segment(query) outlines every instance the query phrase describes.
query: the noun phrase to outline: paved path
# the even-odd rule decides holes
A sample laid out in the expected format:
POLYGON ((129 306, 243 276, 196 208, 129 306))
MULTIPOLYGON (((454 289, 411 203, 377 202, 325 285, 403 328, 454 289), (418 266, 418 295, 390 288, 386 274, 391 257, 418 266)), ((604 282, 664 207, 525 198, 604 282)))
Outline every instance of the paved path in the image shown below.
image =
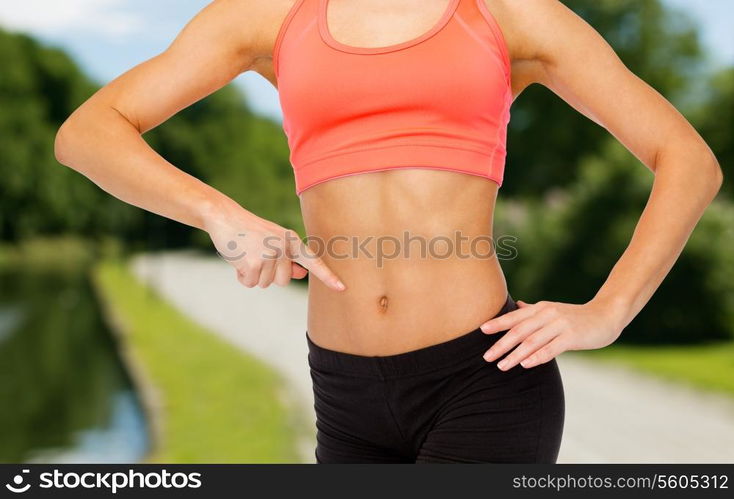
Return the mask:
MULTIPOLYGON (((566 420, 559 462, 568 463, 722 462, 734 463, 734 400, 716 395, 706 394, 622 368, 596 364, 570 351, 558 357, 566 394, 566 420)), ((134 272, 189 316, 226 340, 267 362, 282 374, 310 427, 310 431, 301 447, 305 459, 312 461, 313 437, 313 399, 306 358, 305 332, 307 301, 305 288, 294 286, 247 289, 239 284, 228 264, 216 258, 183 253, 138 256, 133 263, 134 272)))

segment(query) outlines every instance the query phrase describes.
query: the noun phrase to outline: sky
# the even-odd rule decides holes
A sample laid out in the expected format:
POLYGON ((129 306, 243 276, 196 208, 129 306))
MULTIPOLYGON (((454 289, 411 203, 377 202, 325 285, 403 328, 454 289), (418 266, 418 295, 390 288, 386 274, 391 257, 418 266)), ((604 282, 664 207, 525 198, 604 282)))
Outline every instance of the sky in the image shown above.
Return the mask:
MULTIPOLYGON (((81 66, 86 73, 100 84, 107 82, 134 66, 165 50, 181 29, 210 0, 3 0, 0 4, 0 26, 10 30, 27 32, 47 43, 65 49, 81 66)), ((663 0, 663 2, 688 14, 700 25, 704 43, 713 65, 734 64, 734 0, 663 0)), ((249 105, 256 112, 281 122, 282 116, 276 90, 267 80, 252 71, 235 78, 235 83, 244 90, 249 105)))

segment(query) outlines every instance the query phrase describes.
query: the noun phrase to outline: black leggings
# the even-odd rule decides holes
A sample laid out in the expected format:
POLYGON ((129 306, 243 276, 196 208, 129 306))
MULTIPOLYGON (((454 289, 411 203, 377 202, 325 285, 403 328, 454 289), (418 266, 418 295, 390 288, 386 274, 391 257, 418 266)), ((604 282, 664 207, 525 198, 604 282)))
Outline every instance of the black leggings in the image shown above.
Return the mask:
MULTIPOLYGON (((318 463, 555 463, 561 442, 564 420, 564 391, 556 360, 525 369, 519 364, 507 371, 498 370, 495 362, 487 363, 482 357, 485 351, 506 332, 487 335, 477 329, 449 341, 401 354, 371 357, 333 351, 320 347, 307 338, 317 421, 317 443, 315 454, 318 463)), ((510 296, 498 316, 518 308, 510 296)))

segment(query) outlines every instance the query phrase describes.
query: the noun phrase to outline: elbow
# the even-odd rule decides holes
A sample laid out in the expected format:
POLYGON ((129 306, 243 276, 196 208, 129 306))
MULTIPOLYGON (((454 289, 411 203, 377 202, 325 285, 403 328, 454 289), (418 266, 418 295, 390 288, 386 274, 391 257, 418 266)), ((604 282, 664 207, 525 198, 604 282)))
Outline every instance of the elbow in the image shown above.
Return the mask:
POLYGON ((716 186, 716 193, 718 193, 723 185, 724 176, 723 175, 723 170, 717 161, 715 164, 716 186))
POLYGON ((720 191, 723 185, 723 171, 718 161, 713 154, 710 154, 709 166, 707 170, 708 172, 711 199, 713 200, 720 191))
POLYGON ((72 130, 73 124, 68 118, 56 132, 54 143, 54 152, 55 158, 61 165, 70 166, 73 149, 72 145, 74 132, 72 130))
POLYGON ((60 126, 56 132, 53 147, 55 159, 62 165, 74 168, 74 164, 78 162, 79 155, 82 144, 88 144, 90 139, 89 134, 92 129, 89 123, 98 123, 101 119, 98 114, 90 114, 85 105, 72 112, 60 126))
POLYGON ((721 190, 723 183, 723 171, 715 155, 708 145, 701 140, 699 140, 692 144, 681 142, 681 146, 685 152, 680 156, 685 158, 685 163, 680 164, 685 168, 684 178, 687 186, 692 190, 696 190, 704 199, 708 199, 709 202, 713 200, 721 190))

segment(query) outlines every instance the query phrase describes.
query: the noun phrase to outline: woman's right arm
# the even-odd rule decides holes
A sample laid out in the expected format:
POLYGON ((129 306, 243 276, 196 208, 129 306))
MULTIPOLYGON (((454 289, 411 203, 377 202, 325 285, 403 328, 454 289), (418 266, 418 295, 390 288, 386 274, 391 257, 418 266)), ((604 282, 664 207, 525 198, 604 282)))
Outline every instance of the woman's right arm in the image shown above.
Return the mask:
POLYGON ((238 255, 228 260, 235 268, 243 285, 267 287, 272 282, 283 286, 293 277, 305 277, 305 271, 293 262, 309 270, 333 289, 341 290, 340 282, 330 269, 302 243, 295 233, 254 215, 227 196, 179 169, 155 152, 142 137, 143 133, 157 126, 182 109, 220 89, 241 73, 253 68, 263 59, 271 57, 273 30, 283 20, 289 1, 235 0, 213 0, 187 24, 164 52, 132 68, 100 89, 70 115, 57 132, 54 151, 59 162, 81 173, 113 196, 138 207, 208 232, 221 255, 238 255))

